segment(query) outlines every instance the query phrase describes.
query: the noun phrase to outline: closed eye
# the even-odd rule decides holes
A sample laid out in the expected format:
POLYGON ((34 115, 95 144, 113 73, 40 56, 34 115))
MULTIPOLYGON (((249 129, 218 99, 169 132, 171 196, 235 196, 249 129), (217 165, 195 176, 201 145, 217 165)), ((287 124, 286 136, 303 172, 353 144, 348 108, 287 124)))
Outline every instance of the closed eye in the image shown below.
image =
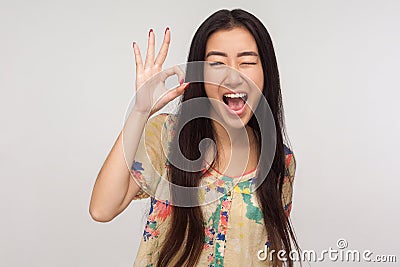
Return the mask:
POLYGON ((225 64, 222 62, 212 62, 208 64, 211 66, 213 66, 225 64))
MULTIPOLYGON (((222 62, 212 62, 208 64, 211 66, 224 65, 224 63, 222 62)), ((254 62, 244 62, 240 64, 251 65, 255 65, 258 63, 254 62)))

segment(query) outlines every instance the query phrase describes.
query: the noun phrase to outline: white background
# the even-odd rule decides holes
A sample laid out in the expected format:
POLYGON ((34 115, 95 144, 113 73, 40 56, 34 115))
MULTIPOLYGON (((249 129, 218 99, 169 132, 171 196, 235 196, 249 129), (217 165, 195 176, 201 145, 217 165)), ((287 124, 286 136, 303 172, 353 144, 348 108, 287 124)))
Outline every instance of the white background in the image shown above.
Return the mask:
MULTIPOLYGON (((400 261, 398 191, 399 185, 398 159, 400 128, 398 121, 400 93, 399 83, 400 1, 345 0, 259 1, 126 1, 70 1, 1 1, 0 6, 0 89, 1 143, 0 162, 1 169, 0 202, 0 266, 132 266, 143 231, 146 201, 141 200, 133 203, 119 216, 109 223, 97 223, 91 219, 88 210, 93 183, 122 126, 124 114, 134 91, 134 62, 131 44, 135 40, 145 53, 148 29, 154 28, 158 49, 165 27, 171 27, 172 44, 165 66, 184 63, 192 36, 202 21, 218 9, 239 7, 251 12, 263 21, 273 38, 280 72, 287 128, 297 161, 292 218, 301 248, 319 251, 335 247, 338 238, 347 238, 349 249, 372 250, 375 254, 395 254, 400 261)), ((332 263, 325 261, 311 266, 343 265, 352 267, 355 263, 332 263)))

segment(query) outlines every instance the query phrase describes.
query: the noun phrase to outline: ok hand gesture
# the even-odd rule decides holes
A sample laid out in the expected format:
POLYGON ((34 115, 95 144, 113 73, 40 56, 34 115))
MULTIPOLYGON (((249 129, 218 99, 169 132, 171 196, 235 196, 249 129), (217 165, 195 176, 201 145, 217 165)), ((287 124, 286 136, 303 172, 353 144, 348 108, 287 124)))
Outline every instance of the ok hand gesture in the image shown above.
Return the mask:
POLYGON ((189 84, 190 83, 184 83, 184 72, 177 66, 172 67, 162 71, 162 66, 167 56, 170 43, 170 29, 166 28, 162 45, 156 58, 154 60, 155 54, 155 36, 152 28, 149 32, 148 39, 148 45, 146 57, 144 64, 143 64, 140 50, 138 45, 133 41, 133 46, 136 64, 136 102, 134 108, 135 111, 145 114, 149 116, 158 111, 168 103, 183 93, 189 84), (177 75, 180 82, 180 85, 168 91, 165 86, 165 79, 175 74, 177 75))

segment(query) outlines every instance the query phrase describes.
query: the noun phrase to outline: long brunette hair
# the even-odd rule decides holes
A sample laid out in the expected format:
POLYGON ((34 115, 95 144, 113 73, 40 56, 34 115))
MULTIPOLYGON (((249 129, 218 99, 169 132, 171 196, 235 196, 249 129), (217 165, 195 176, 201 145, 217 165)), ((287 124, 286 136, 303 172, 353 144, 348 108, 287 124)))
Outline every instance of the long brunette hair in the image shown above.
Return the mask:
MULTIPOLYGON (((257 44, 263 68, 264 82, 263 95, 267 101, 273 116, 276 130, 276 147, 272 165, 266 177, 256 191, 258 201, 263 214, 264 222, 270 244, 269 248, 277 251, 283 248, 288 254, 294 244, 296 250, 300 251, 290 220, 286 215, 282 203, 282 192, 283 178, 285 174, 285 147, 284 140, 288 142, 285 128, 278 68, 271 38, 265 26, 253 15, 241 9, 228 10, 224 9, 216 12, 209 17, 202 23, 193 37, 187 62, 205 61, 206 44, 210 34, 220 30, 228 30, 237 27, 245 27, 253 36, 257 44)), ((176 266, 195 266, 198 261, 203 248, 205 237, 201 206, 189 207, 173 206, 173 199, 181 197, 172 192, 172 203, 171 207, 172 227, 167 231, 165 241, 162 245, 156 267, 169 266, 172 262, 176 262, 176 266)), ((212 125, 212 120, 208 118, 197 118, 187 123, 182 127, 182 131, 174 139, 182 153, 188 160, 198 160, 202 155, 197 148, 201 140, 208 138, 216 142, 216 135, 212 125)), ((174 184, 187 187, 195 187, 199 186, 203 172, 188 172, 180 169, 171 164, 168 173, 170 181, 174 184)), ((183 95, 182 102, 199 97, 207 97, 203 83, 191 83, 183 95)), ((260 145, 262 141, 259 121, 253 115, 248 124, 252 129, 260 145)), ((184 120, 186 105, 182 105, 177 117, 177 125, 184 120)), ((275 266, 281 266, 282 262, 274 256, 273 262, 275 266)), ((293 267, 293 262, 288 256, 287 264, 293 267)), ((173 148, 170 152, 172 157, 177 153, 173 148)), ((262 150, 271 149, 263 144, 262 150)), ((258 162, 265 162, 262 156, 258 162)), ((259 168, 263 168, 263 164, 259 164, 259 168)), ((192 201, 196 201, 194 195, 192 201)))

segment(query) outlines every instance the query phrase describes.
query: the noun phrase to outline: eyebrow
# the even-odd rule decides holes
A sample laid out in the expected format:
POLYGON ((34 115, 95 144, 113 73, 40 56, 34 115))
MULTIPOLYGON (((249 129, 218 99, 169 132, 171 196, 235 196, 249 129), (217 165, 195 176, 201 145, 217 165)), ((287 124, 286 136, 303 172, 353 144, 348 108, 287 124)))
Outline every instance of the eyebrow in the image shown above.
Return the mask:
MULTIPOLYGON (((245 52, 241 52, 237 54, 237 57, 248 56, 258 56, 258 54, 256 52, 252 51, 243 51, 245 52)), ((223 52, 215 51, 211 51, 207 53, 206 58, 212 55, 215 55, 227 57, 227 54, 223 52)))

